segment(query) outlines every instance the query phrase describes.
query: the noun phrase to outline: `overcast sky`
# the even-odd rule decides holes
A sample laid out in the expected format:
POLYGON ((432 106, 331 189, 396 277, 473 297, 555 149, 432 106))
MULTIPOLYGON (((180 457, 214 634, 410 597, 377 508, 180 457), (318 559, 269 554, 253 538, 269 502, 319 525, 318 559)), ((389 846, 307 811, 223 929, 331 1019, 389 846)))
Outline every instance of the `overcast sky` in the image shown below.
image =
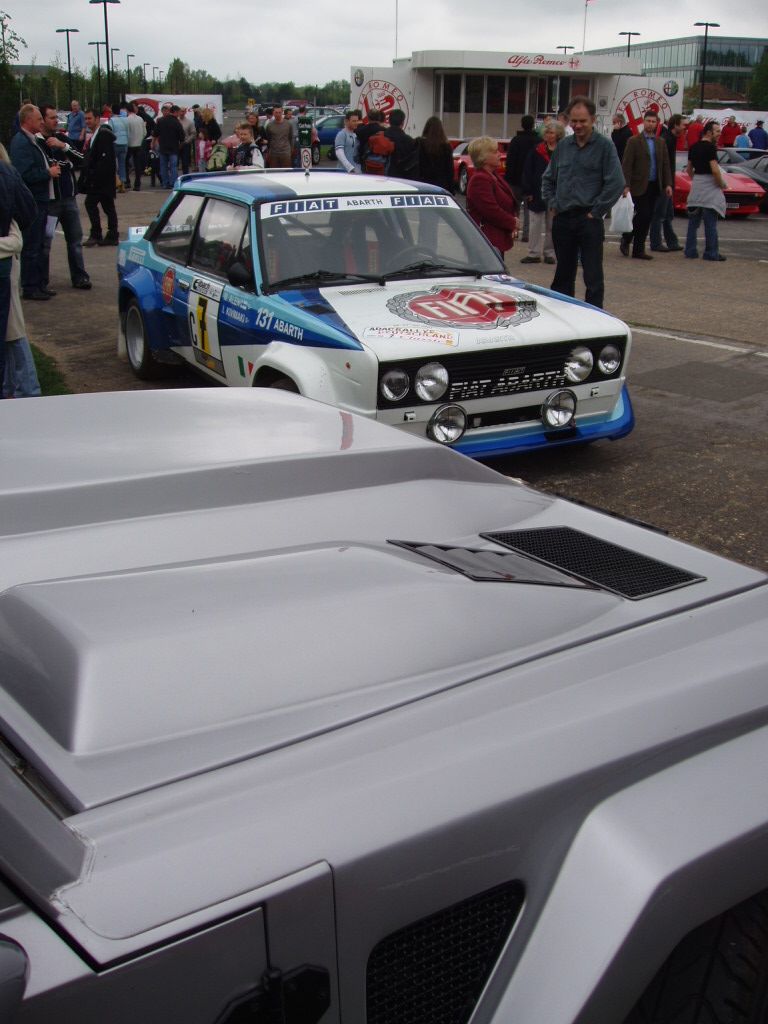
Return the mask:
MULTIPOLYGON (((395 0, 369 4, 329 0, 255 5, 251 0, 220 0, 206 5, 173 0, 124 0, 108 6, 110 45, 121 48, 114 61, 124 69, 126 53, 132 53, 131 66, 147 62, 164 70, 175 56, 194 69, 206 69, 218 78, 242 76, 252 82, 293 80, 299 85, 349 77, 351 65, 391 66, 395 45, 395 0)), ((581 50, 585 6, 580 0, 550 0, 546 3, 484 0, 479 5, 460 0, 399 0, 398 56, 408 56, 414 50, 437 49, 502 50, 512 52, 555 52, 558 45, 572 45, 581 50)), ((615 45, 622 30, 643 32, 637 41, 649 41, 695 34, 694 21, 719 21, 722 26, 711 35, 768 36, 768 18, 765 0, 747 0, 726 6, 715 0, 643 0, 592 0, 587 10, 586 49, 615 45)), ((66 36, 54 34, 56 28, 79 28, 79 34, 71 37, 73 63, 85 69, 93 61, 94 48, 87 45, 89 40, 103 40, 103 6, 79 0, 0 0, 0 6, 12 17, 11 27, 28 42, 18 58, 23 63, 46 64, 58 51, 66 65, 66 36)))

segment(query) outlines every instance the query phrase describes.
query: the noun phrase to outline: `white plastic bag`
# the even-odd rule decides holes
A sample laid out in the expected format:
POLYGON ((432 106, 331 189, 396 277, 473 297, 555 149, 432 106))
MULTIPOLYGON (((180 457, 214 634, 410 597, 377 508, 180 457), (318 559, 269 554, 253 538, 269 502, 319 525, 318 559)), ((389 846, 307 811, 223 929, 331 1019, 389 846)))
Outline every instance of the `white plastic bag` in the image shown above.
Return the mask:
POLYGON ((610 229, 612 233, 622 234, 633 231, 634 206, 630 193, 625 196, 623 194, 616 202, 611 211, 610 229))

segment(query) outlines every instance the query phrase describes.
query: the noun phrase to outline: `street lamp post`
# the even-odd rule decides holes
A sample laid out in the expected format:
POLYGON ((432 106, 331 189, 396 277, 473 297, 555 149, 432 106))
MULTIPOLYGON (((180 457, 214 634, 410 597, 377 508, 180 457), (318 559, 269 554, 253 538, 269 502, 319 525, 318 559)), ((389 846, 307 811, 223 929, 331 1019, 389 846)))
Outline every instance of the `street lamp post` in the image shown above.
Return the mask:
MULTIPOLYGON (((114 73, 115 65, 114 53, 120 51, 120 48, 111 47, 109 50, 110 62, 110 67, 114 73)), ((108 93, 108 103, 110 102, 108 93)))
POLYGON ((574 50, 576 47, 569 45, 560 45, 555 48, 563 51, 566 58, 569 50, 574 50))
POLYGON ((155 66, 153 66, 153 73, 152 77, 153 91, 156 91, 157 76, 158 68, 155 66))
POLYGON ((144 90, 147 91, 148 87, 148 83, 147 68, 152 66, 150 62, 144 62, 142 66, 143 70, 144 82, 144 90))
POLYGON ((88 45, 92 45, 96 46, 97 72, 98 107, 100 112, 102 108, 101 78, 100 55, 100 46, 105 44, 100 41, 89 41, 88 45))
POLYGON ((78 33, 80 29, 72 28, 64 28, 60 29, 56 29, 56 33, 66 33, 67 45, 68 73, 68 80, 69 102, 72 103, 72 75, 71 66, 70 43, 70 33, 78 33))
POLYGON ((110 102, 111 88, 110 65, 110 53, 108 27, 107 4, 119 4, 121 0, 89 0, 89 4, 103 4, 104 10, 105 44, 105 57, 107 85, 107 101, 110 102))
POLYGON ((694 22, 694 27, 705 27, 703 52, 702 57, 702 70, 700 92, 700 108, 704 108, 704 94, 707 60, 708 29, 711 27, 720 27, 720 23, 708 22, 694 22))
POLYGON ((131 91, 131 76, 130 59, 135 58, 135 54, 126 54, 127 76, 127 92, 130 93, 131 91))
POLYGON ((617 33, 621 36, 627 36, 627 57, 630 58, 630 53, 631 37, 641 35, 641 32, 629 31, 625 31, 617 33))

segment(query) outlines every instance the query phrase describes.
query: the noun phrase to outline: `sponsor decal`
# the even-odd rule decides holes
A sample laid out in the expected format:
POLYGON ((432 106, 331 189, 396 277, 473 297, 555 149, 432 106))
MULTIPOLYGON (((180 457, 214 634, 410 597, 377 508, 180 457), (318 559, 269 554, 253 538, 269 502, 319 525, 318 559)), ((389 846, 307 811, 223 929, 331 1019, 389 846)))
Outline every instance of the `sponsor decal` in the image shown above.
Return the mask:
POLYGON ((475 287, 467 285, 451 286, 438 285, 427 291, 421 290, 395 296, 387 302, 387 308, 395 315, 407 320, 431 324, 436 322, 448 327, 488 330, 522 324, 528 322, 539 315, 535 300, 523 299, 504 289, 493 289, 481 286, 475 287))
POLYGON ((144 266, 145 254, 144 250, 135 246, 132 246, 129 251, 128 256, 129 261, 140 266, 144 266))
POLYGON ((162 290, 162 294, 165 304, 169 304, 172 302, 175 283, 175 271, 172 267, 168 267, 163 275, 161 288, 162 290))
POLYGON ((363 334, 365 340, 399 340, 421 342, 442 345, 448 347, 457 347, 459 342, 455 332, 436 327, 418 326, 412 327, 400 324, 380 326, 366 328, 363 334))
POLYGON ((539 53, 535 55, 527 54, 514 54, 508 57, 507 62, 511 67, 536 66, 541 66, 559 68, 567 67, 573 69, 578 69, 581 65, 581 60, 577 57, 552 58, 539 53))
POLYGON ((452 205, 452 201, 446 196, 434 195, 407 195, 403 196, 391 196, 391 205, 393 208, 402 207, 426 207, 447 206, 452 205))
POLYGON ((360 94, 357 105, 362 110, 363 118, 367 118, 371 109, 379 109, 386 118, 393 109, 400 109, 404 112, 406 125, 409 119, 409 106, 405 96, 401 89, 393 83, 380 79, 372 79, 365 85, 360 94))
POLYGON ((362 87, 365 80, 364 71, 359 68, 355 70, 353 78, 355 84, 358 88, 362 87))
POLYGON ((142 226, 133 226, 128 228, 128 240, 131 241, 137 240, 143 238, 148 227, 142 226))
POLYGON ((673 80, 669 80, 663 84, 663 90, 664 94, 668 97, 673 97, 677 94, 679 90, 679 86, 677 81, 673 80))
POLYGON ((272 203, 262 208, 262 219, 285 215, 292 216, 327 211, 342 212, 363 209, 385 209, 411 207, 432 208, 436 207, 443 208, 457 205, 451 196, 415 194, 406 195, 342 196, 322 199, 296 200, 272 203))
POLYGON ((256 311, 256 327, 261 330, 268 331, 274 331, 294 340, 303 341, 304 335, 304 329, 295 324, 283 320, 277 317, 267 309, 260 307, 256 311))
POLYGON ((124 267, 126 263, 126 254, 124 250, 120 249, 118 252, 117 262, 119 266, 124 267))
POLYGON ((242 310, 247 311, 249 307, 248 301, 242 296, 236 292, 232 292, 227 295, 227 301, 230 305, 242 310))
POLYGON ((202 278, 194 277, 192 283, 192 290, 196 293, 207 297, 216 301, 220 301, 223 290, 223 285, 218 284, 202 278))
POLYGON ((248 318, 246 313, 240 310, 227 306, 224 309, 223 314, 225 318, 236 323, 244 326, 248 324, 248 318))
POLYGON ((615 109, 615 113, 623 114, 634 134, 638 134, 642 128, 643 115, 650 110, 654 111, 662 121, 666 121, 672 114, 672 110, 667 98, 661 93, 651 87, 643 87, 631 91, 619 100, 615 109))
POLYGON ((277 216, 290 214, 314 212, 337 209, 339 200, 335 198, 324 198, 322 199, 293 200, 271 203, 269 207, 269 216, 277 216))

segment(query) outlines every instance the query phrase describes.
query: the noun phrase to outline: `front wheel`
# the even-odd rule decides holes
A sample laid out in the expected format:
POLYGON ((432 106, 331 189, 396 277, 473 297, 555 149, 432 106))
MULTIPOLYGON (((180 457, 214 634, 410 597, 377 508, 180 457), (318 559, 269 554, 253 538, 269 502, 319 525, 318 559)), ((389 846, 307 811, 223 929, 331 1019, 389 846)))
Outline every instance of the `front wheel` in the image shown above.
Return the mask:
POLYGON ((768 890, 698 927, 681 941, 647 989, 640 1001, 626 1020, 625 1024, 725 1024, 763 1024, 768 1018, 768 890))
POLYGON ((299 389, 293 380, 285 376, 282 376, 277 378, 269 384, 269 387, 273 389, 283 390, 291 393, 300 394, 299 389))
POLYGON ((155 380, 162 374, 162 368, 155 359, 149 346, 145 322, 139 304, 135 299, 131 299, 128 304, 125 315, 125 336, 127 357, 132 370, 137 377, 142 380, 155 380))

